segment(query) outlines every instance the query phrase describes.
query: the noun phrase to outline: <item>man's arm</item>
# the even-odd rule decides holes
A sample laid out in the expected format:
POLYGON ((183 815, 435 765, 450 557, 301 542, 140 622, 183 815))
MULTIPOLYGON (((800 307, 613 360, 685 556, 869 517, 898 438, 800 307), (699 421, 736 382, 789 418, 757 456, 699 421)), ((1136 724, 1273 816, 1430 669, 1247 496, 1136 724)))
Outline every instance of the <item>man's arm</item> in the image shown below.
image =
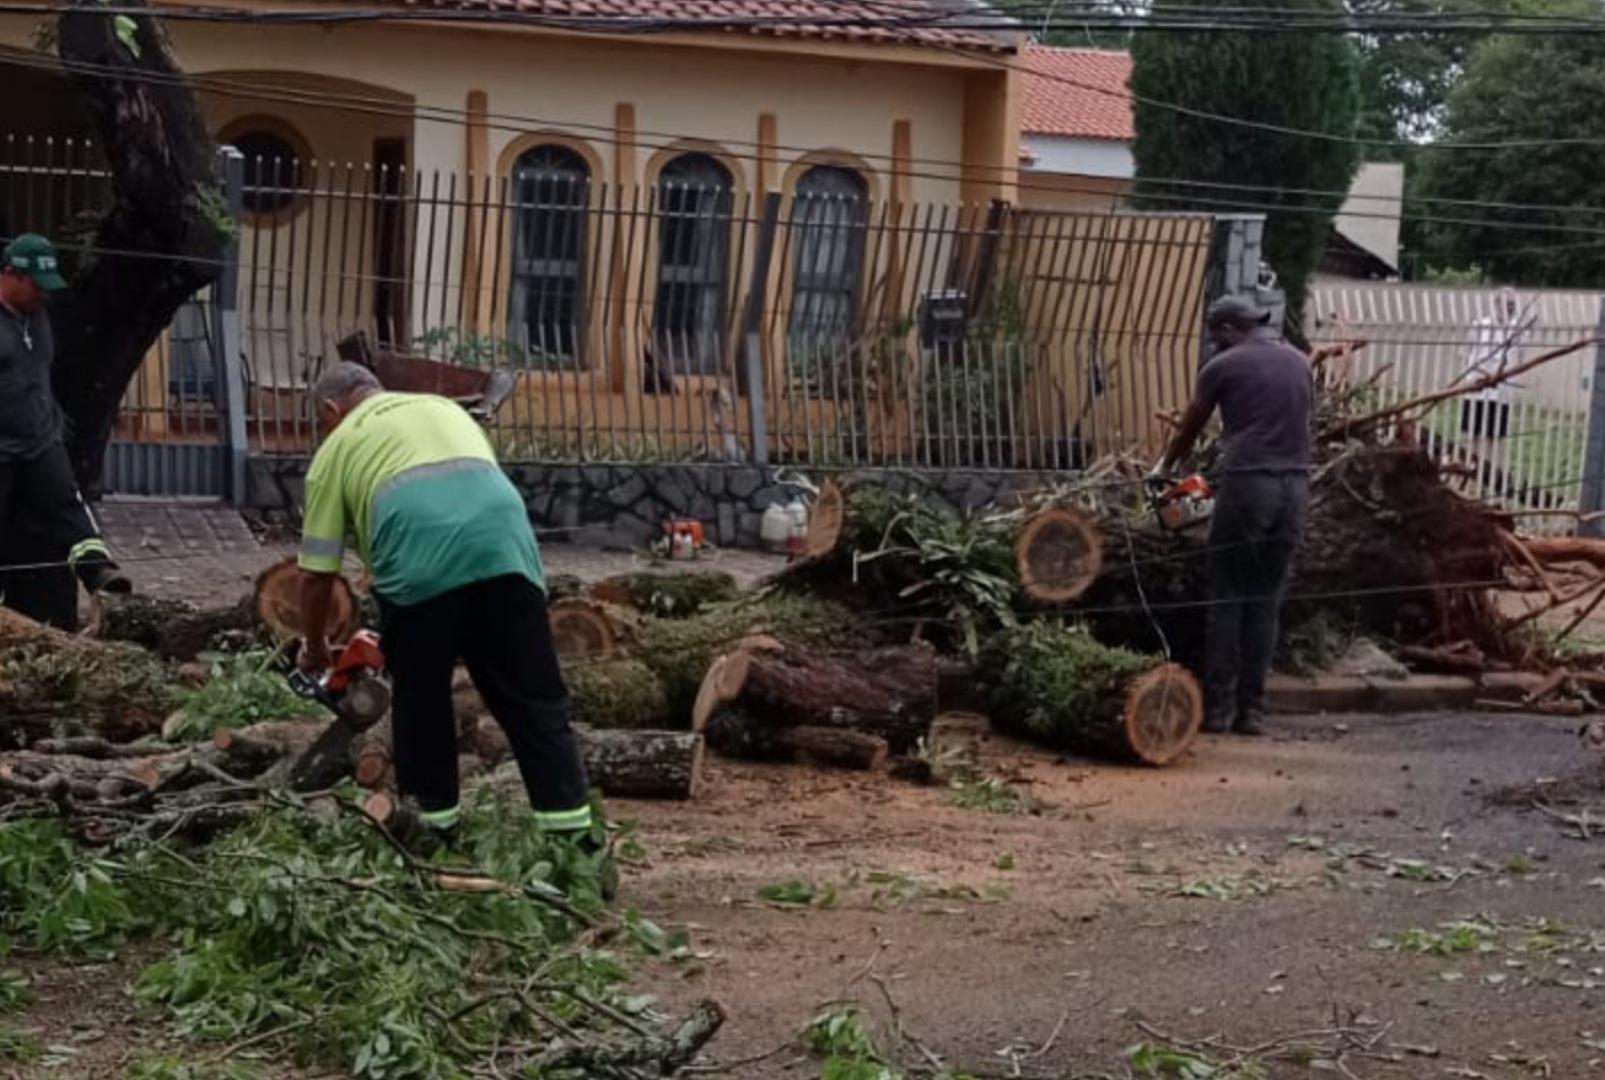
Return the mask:
POLYGON ((1189 405, 1179 423, 1175 434, 1159 467, 1160 472, 1168 471, 1189 454, 1212 414, 1214 406, 1196 397, 1189 405))
POLYGON ((321 450, 307 475, 302 538, 299 555, 303 647, 300 659, 300 666, 309 672, 327 669, 330 660, 326 635, 335 579, 341 571, 346 521, 343 500, 336 477, 328 475, 330 467, 321 450))
POLYGON ((303 669, 312 672, 323 672, 332 665, 327 639, 327 628, 337 574, 303 570, 300 575, 301 613, 303 641, 299 663, 303 669))

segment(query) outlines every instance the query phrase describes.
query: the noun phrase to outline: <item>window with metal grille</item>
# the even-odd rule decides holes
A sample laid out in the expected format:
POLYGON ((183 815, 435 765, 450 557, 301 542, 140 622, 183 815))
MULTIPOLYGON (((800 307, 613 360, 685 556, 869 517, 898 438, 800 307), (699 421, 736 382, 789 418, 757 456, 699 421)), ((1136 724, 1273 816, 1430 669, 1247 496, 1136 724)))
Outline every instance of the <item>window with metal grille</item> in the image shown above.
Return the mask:
POLYGON ((516 161, 511 179, 514 204, 509 313, 509 336, 532 368, 562 368, 580 366, 585 337, 585 314, 582 284, 586 253, 587 215, 590 198, 590 169, 583 156, 561 145, 541 145, 524 152, 516 161))
POLYGON ((797 183, 791 214, 793 281, 788 329, 788 353, 794 375, 820 392, 830 391, 831 375, 854 337, 867 227, 867 184, 857 172, 836 166, 815 166, 803 174, 797 183))
POLYGON ((655 363, 661 376, 715 373, 723 366, 728 265, 733 203, 731 174, 719 161, 705 153, 687 153, 666 163, 659 177, 658 283, 655 312, 655 363))

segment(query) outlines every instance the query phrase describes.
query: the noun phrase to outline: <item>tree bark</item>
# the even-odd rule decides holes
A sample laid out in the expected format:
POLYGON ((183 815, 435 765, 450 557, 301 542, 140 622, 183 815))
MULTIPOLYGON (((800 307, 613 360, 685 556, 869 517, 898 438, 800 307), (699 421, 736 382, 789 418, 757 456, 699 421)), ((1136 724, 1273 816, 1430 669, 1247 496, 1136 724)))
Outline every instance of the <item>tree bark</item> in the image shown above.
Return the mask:
POLYGON ((927 648, 904 646, 868 650, 850 655, 807 654, 794 649, 778 653, 753 653, 737 701, 746 712, 763 717, 773 726, 801 726, 852 730, 882 738, 892 753, 907 753, 926 733, 937 710, 938 658, 927 648))
POLYGON ((881 767, 888 757, 888 743, 883 737, 847 729, 811 726, 774 726, 744 710, 727 708, 716 713, 704 733, 710 748, 729 757, 765 761, 796 762, 828 767, 872 771, 881 767))
POLYGON ((177 700, 165 669, 153 656, 131 645, 91 641, 46 627, 4 608, 0 608, 0 743, 0 749, 22 745, 40 738, 86 730, 113 742, 124 742, 156 731, 177 700))
POLYGON ((654 799, 690 799, 696 796, 700 782, 703 748, 702 736, 693 732, 598 730, 575 725, 590 782, 611 797, 654 799))
MULTIPOLYGON (((81 487, 92 496, 99 491, 104 456, 124 390, 176 310, 198 290, 218 278, 220 261, 235 230, 216 172, 216 155, 196 98, 177 67, 164 30, 154 17, 103 14, 95 4, 76 3, 57 18, 58 52, 94 123, 111 172, 112 201, 90 231, 64 239, 63 254, 72 288, 55 301, 53 318, 57 347, 53 373, 54 393, 70 422, 68 447, 81 487)), ((144 7, 144 0, 128 0, 123 7, 144 7)))

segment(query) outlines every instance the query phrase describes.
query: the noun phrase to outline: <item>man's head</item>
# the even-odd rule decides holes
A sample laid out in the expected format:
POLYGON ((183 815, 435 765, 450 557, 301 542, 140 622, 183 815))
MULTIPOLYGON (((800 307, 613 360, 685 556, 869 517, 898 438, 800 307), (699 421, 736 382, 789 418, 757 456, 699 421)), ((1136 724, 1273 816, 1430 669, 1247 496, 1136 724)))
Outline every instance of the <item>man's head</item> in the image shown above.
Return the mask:
POLYGON ((35 234, 23 234, 12 240, 0 254, 0 302, 22 314, 31 314, 43 307, 48 293, 65 288, 67 284, 60 274, 57 256, 53 246, 45 237, 35 234))
POLYGON ((1233 347, 1250 337, 1254 332, 1268 322, 1270 314, 1245 297, 1232 295, 1220 298, 1210 305, 1206 317, 1206 334, 1217 351, 1233 347))
POLYGON ((1501 316, 1506 319, 1514 319, 1517 315, 1519 306, 1516 291, 1506 286, 1499 292, 1498 309, 1501 316))
POLYGON ((335 364, 322 374, 313 388, 314 407, 324 434, 332 432, 363 400, 383 390, 380 382, 371 370, 358 364, 343 361, 335 364))

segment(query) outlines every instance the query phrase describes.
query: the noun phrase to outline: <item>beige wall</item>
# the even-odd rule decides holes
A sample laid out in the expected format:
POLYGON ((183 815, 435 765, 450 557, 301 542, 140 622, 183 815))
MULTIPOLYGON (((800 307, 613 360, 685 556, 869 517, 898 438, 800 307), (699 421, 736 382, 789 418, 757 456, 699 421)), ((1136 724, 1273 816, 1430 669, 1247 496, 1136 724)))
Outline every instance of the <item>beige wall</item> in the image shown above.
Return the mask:
POLYGON ((1022 208, 1079 212, 1105 212, 1121 208, 1130 195, 1132 183, 1128 180, 1065 174, 1022 171, 1019 186, 1019 204, 1022 208))

